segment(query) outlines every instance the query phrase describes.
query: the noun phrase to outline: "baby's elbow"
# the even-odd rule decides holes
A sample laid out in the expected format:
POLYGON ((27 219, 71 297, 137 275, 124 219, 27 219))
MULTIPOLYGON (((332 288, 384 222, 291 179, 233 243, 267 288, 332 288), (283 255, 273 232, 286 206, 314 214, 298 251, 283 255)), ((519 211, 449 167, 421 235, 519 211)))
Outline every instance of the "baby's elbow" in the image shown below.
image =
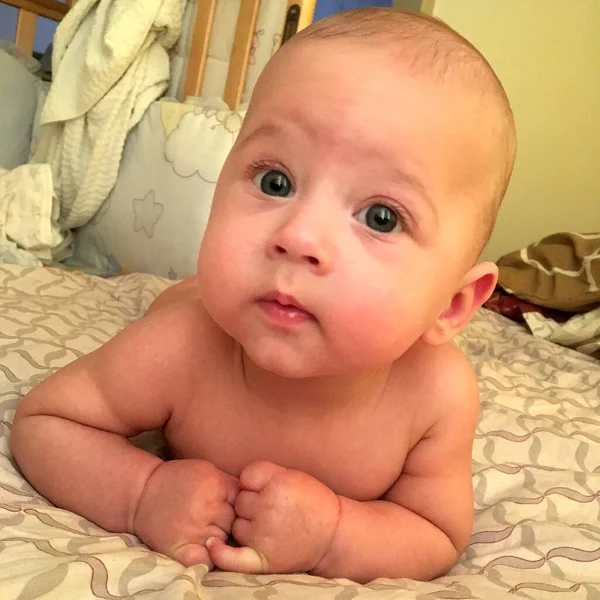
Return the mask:
POLYGON ((12 425, 8 442, 9 444, 9 449, 12 455, 19 464, 21 461, 21 451, 24 445, 26 444, 29 437, 27 434, 27 416, 23 410, 21 410, 21 405, 17 409, 12 425))
POLYGON ((459 552, 450 550, 447 554, 438 561, 434 568, 426 573, 427 574, 419 579, 422 581, 432 581, 440 577, 446 576, 451 569, 455 566, 460 556, 459 552))
POLYGON ((444 542, 438 546, 437 559, 435 566, 435 573, 428 573, 428 579, 432 579, 438 577, 446 575, 450 570, 458 561, 468 547, 472 533, 473 515, 473 509, 468 509, 454 513, 453 518, 443 523, 438 522, 437 527, 442 535, 444 542))
POLYGON ((457 541, 452 541, 456 552, 456 558, 455 563, 461 555, 465 552, 469 545, 471 536, 471 530, 469 529, 468 533, 467 533, 457 541))
POLYGON ((17 407, 13 422, 13 428, 29 417, 37 416, 43 414, 43 398, 41 398, 38 389, 37 385, 22 397, 17 407))
POLYGON ((36 386, 21 398, 16 410, 11 427, 9 439, 9 448, 18 463, 23 450, 28 444, 32 443, 35 437, 31 430, 35 425, 36 417, 44 416, 43 405, 42 398, 39 397, 38 389, 36 386))
POLYGON ((450 540, 455 551, 455 555, 449 568, 455 564, 465 551, 469 545, 472 533, 473 517, 472 511, 458 522, 452 529, 452 531, 446 532, 446 534, 450 540))
POLYGON ((398 577, 408 577, 420 581, 431 581, 440 577, 446 576, 450 570, 454 567, 462 553, 454 545, 450 539, 444 535, 442 540, 430 547, 428 551, 424 554, 420 563, 414 566, 414 570, 408 573, 404 572, 404 569, 399 569, 398 573, 393 576, 398 577))

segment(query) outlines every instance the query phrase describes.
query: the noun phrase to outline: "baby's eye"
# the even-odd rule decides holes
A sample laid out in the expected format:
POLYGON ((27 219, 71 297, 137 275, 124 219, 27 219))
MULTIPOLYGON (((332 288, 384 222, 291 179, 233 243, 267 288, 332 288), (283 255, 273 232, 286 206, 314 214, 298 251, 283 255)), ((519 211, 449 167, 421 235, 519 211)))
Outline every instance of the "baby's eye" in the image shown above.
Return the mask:
POLYGON ((358 221, 366 225, 373 230, 383 233, 389 233, 395 230, 399 223, 398 215, 390 208, 382 204, 373 204, 357 213, 356 217, 358 221))
POLYGON ((288 197, 292 195, 292 185, 288 177, 283 172, 276 170, 265 170, 267 171, 262 171, 254 177, 253 181, 254 185, 266 195, 280 197, 288 197))

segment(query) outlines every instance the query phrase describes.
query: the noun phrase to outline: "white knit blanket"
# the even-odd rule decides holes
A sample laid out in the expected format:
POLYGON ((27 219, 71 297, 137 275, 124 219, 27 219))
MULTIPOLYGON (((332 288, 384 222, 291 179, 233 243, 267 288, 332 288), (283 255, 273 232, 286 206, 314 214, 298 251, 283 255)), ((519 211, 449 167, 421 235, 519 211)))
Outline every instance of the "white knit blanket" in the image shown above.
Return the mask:
POLYGON ((91 219, 108 195, 116 180, 126 135, 140 119, 150 104, 164 93, 169 79, 169 58, 167 52, 178 39, 185 0, 79 0, 68 13, 58 28, 54 39, 53 80, 41 118, 43 132, 32 162, 46 162, 51 165, 54 183, 54 193, 60 205, 59 225, 64 230, 82 226, 91 219))

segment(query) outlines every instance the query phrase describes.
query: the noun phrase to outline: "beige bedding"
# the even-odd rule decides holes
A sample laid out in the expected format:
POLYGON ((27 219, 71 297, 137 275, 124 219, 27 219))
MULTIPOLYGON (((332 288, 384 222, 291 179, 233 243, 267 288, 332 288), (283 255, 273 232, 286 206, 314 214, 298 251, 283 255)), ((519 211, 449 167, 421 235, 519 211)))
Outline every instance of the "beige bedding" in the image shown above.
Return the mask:
MULTIPOLYGON (((600 362, 530 335, 523 328, 493 313, 481 311, 458 342, 471 359, 481 379, 482 405, 473 458, 476 518, 470 547, 449 575, 430 583, 382 579, 363 587, 346 580, 328 580, 302 575, 249 576, 217 572, 207 574, 204 567, 188 568, 144 548, 134 536, 108 533, 74 514, 52 507, 23 480, 11 459, 8 444, 11 422, 21 395, 45 376, 105 341, 140 315, 168 281, 147 275, 133 275, 108 280, 42 268, 0 265, 0 570, 0 600, 123 598, 150 599, 253 599, 298 598, 350 600, 354 598, 435 599, 566 598, 600 600, 600 362)), ((440 502, 453 502, 440 490, 440 502)))

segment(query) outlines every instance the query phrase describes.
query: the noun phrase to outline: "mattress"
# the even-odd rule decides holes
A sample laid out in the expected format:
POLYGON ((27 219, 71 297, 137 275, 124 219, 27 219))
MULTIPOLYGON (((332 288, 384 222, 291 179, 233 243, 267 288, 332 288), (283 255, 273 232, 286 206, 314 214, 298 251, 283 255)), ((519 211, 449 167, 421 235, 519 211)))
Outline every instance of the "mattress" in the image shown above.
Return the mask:
POLYGON ((303 574, 254 576, 206 570, 203 566, 188 568, 146 548, 134 535, 109 533, 83 518, 52 506, 24 480, 10 454, 8 441, 12 422, 20 397, 46 376, 104 342, 144 313, 154 297, 171 283, 165 279, 140 274, 104 279, 77 272, 0 264, 0 600, 127 598, 160 600, 174 598, 189 600, 303 598, 349 600, 356 598, 409 599, 583 598, 600 599, 600 363, 592 358, 532 336, 524 328, 499 315, 481 309, 457 342, 475 367, 481 382, 481 411, 473 453, 473 482, 475 493, 475 523, 469 547, 449 574, 432 582, 380 579, 364 586, 345 579, 328 580, 303 574))

